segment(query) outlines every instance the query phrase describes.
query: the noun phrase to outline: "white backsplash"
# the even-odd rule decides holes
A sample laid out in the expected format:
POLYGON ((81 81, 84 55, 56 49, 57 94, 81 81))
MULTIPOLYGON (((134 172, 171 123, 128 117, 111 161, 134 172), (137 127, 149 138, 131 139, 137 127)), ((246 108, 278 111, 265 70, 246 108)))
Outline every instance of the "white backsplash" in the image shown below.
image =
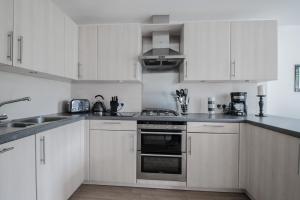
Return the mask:
MULTIPOLYGON (((169 108, 171 103, 169 102, 174 102, 171 91, 175 92, 176 89, 183 88, 188 88, 189 90, 190 101, 189 112, 194 113, 207 113, 207 99, 210 95, 216 97, 217 103, 226 104, 230 102, 230 92, 242 91, 248 93, 248 113, 257 113, 257 97, 256 99, 257 84, 253 83, 238 82, 232 83, 233 82, 221 83, 204 83, 200 82, 188 83, 178 83, 178 80, 168 80, 173 84, 164 84, 158 80, 152 83, 147 90, 152 89, 153 93, 146 96, 142 93, 145 89, 142 83, 106 83, 88 82, 82 83, 78 82, 72 83, 72 90, 71 94, 73 98, 86 98, 93 102, 94 102, 94 95, 100 94, 104 96, 106 106, 109 107, 109 101, 112 96, 118 96, 120 102, 125 102, 125 107, 123 111, 130 112, 140 112, 143 107, 149 107, 153 106, 169 108), (157 88, 163 89, 165 92, 161 93, 157 88), (146 101, 150 104, 145 105, 146 101)), ((159 76, 164 76, 164 74, 160 74, 159 76)))
POLYGON ((174 99, 176 89, 182 89, 187 88, 189 91, 190 102, 189 107, 189 113, 208 113, 207 105, 207 101, 208 97, 216 97, 216 104, 228 104, 230 101, 230 92, 248 92, 248 113, 255 113, 257 109, 257 100, 256 96, 257 90, 257 83, 235 82, 211 83, 203 82, 179 83, 178 78, 178 73, 170 72, 165 73, 143 73, 143 95, 142 107, 159 107, 171 109, 176 109, 175 98, 174 99))
POLYGON ((64 101, 70 99, 71 95, 71 83, 69 82, 57 81, 17 74, 4 72, 0 71, 0 102, 27 96, 31 97, 32 100, 29 102, 20 102, 2 106, 4 107, 0 107, 0 113, 3 114, 4 113, 8 115, 9 119, 13 119, 40 115, 51 114, 55 113, 62 112, 64 107, 64 101))
POLYGON ((124 102, 125 106, 122 112, 140 112, 142 107, 141 102, 142 96, 141 98, 142 92, 142 84, 138 83, 107 83, 87 82, 73 82, 72 85, 71 94, 73 98, 82 98, 89 99, 93 104, 95 95, 101 94, 105 99, 105 104, 108 109, 109 107, 109 102, 112 96, 119 96, 119 102, 124 102))

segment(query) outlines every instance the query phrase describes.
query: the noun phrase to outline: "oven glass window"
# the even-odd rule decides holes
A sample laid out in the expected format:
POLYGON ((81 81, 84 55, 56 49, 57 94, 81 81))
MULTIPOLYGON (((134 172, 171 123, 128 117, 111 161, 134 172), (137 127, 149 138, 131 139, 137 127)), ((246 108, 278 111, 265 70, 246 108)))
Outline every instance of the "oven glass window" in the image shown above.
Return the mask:
POLYGON ((182 135, 178 135, 174 134, 175 135, 163 134, 142 134, 141 137, 141 149, 142 153, 161 154, 177 155, 181 154, 181 149, 182 135))
POLYGON ((180 157, 166 157, 146 156, 142 156, 141 159, 141 172, 148 173, 155 173, 174 174, 181 174, 182 172, 182 158, 180 157))

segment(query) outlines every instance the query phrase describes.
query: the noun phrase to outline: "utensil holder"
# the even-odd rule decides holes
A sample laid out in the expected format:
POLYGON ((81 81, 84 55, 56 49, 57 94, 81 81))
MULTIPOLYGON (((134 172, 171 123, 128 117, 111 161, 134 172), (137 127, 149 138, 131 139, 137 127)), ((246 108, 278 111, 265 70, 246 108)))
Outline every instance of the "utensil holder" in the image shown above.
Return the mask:
POLYGON ((111 115, 117 115, 119 104, 117 101, 110 101, 110 105, 111 109, 110 111, 111 115))
POLYGON ((181 109, 182 113, 181 111, 182 115, 187 115, 188 113, 188 104, 181 104, 181 109))

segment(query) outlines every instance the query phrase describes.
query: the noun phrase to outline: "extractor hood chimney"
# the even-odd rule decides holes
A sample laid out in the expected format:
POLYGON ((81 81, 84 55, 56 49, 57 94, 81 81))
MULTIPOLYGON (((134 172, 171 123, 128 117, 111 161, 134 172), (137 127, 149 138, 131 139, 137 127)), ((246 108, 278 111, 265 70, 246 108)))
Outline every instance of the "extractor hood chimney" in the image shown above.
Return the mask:
MULTIPOLYGON (((182 55, 178 52, 170 48, 170 33, 167 31, 154 31, 152 34, 152 49, 149 51, 143 54, 144 55, 139 58, 142 60, 143 66, 149 70, 162 71, 175 68, 179 66, 183 61, 185 57, 186 56, 182 55)), ((169 23, 169 15, 156 15, 152 16, 152 23, 155 24, 164 24, 168 25, 169 23)))

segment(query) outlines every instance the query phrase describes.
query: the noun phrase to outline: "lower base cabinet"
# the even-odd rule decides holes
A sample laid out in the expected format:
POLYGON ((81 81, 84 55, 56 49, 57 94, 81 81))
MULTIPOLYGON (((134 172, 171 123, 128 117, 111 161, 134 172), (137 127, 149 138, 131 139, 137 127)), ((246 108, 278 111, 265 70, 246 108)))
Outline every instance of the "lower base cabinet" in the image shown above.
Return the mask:
POLYGON ((137 135, 136 131, 100 130, 90 130, 90 181, 93 183, 103 183, 120 185, 125 184, 136 184, 136 142, 137 144, 136 135, 137 135))
POLYGON ((223 133, 219 134, 215 133, 188 133, 188 145, 187 168, 187 186, 191 188, 216 189, 238 189, 238 174, 239 138, 239 134, 229 134, 223 133))
POLYGON ((75 123, 70 124, 54 129, 40 133, 36 135, 36 152, 37 174, 37 200, 67 200, 83 182, 84 178, 84 127, 83 125, 84 121, 80 121, 75 123))
POLYGON ((36 200, 35 159, 35 136, 32 136, 24 138, 18 140, 0 145, 0 200, 36 200))
POLYGON ((256 200, 300 200, 300 160, 300 139, 251 125, 246 124, 242 126, 241 137, 240 170, 240 187, 245 188, 250 195, 256 200))

